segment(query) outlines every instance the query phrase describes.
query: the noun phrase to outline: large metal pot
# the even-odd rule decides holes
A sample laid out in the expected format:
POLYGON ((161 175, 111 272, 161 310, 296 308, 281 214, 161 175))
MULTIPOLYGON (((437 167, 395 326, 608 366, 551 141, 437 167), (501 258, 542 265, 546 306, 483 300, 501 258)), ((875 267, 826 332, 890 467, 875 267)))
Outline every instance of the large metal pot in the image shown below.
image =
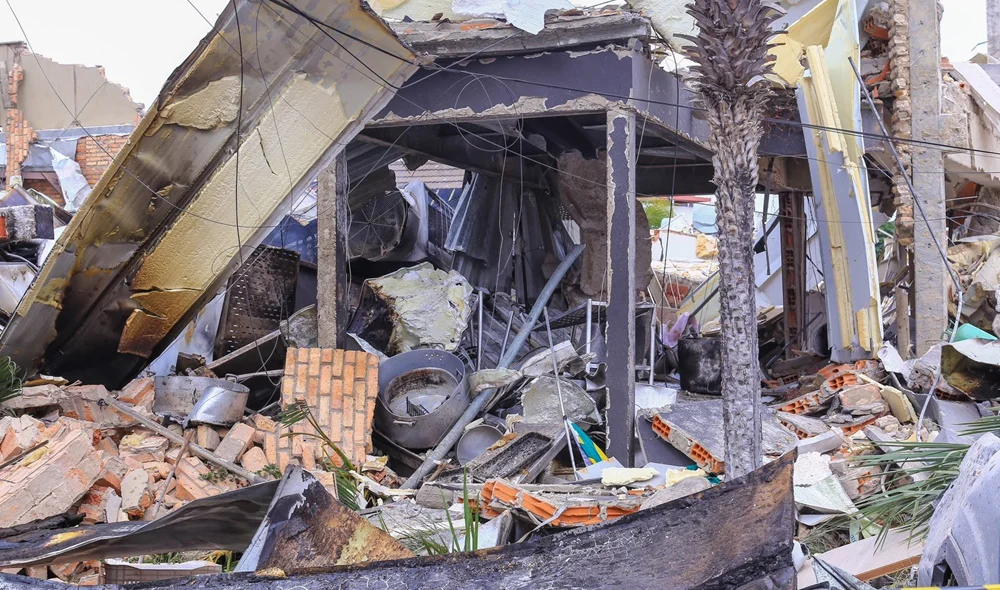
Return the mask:
POLYGON ((465 365, 458 357, 447 352, 436 350, 416 350, 399 354, 382 362, 379 368, 379 392, 375 412, 375 420, 377 429, 392 441, 408 449, 426 449, 435 446, 462 414, 469 404, 465 365))
POLYGON ((155 398, 153 410, 156 414, 162 415, 184 424, 209 424, 221 426, 231 426, 242 418, 250 391, 246 386, 225 380, 205 377, 179 376, 159 376, 154 378, 154 388, 155 398))

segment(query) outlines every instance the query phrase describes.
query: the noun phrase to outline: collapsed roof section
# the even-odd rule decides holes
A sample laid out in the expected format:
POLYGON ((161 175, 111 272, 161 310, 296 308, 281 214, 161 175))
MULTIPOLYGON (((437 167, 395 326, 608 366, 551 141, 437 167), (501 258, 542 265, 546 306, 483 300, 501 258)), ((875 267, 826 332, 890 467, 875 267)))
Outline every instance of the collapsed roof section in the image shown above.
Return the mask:
POLYGON ((208 36, 171 76, 158 98, 61 238, 0 339, 0 354, 8 355, 28 371, 41 370, 92 383, 120 385, 175 336, 207 298, 214 295, 244 257, 289 209, 290 201, 346 144, 416 68, 414 56, 362 2, 313 1, 307 10, 290 11, 287 3, 241 1, 227 7, 208 36))

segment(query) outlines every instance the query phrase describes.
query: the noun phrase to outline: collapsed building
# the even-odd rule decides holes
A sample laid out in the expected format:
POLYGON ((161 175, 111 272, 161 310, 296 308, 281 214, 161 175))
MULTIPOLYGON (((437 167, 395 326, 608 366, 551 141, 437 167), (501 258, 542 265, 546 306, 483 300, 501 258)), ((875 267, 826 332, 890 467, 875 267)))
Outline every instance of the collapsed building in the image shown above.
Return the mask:
MULTIPOLYGON (((667 521, 681 548, 717 545, 685 523, 688 509, 768 498, 740 515, 719 512, 719 525, 742 531, 716 563, 679 566, 668 573, 677 587, 807 584, 846 574, 866 581, 916 563, 921 552, 897 554, 851 543, 809 563, 793 557, 793 532, 856 513, 879 474, 850 462, 889 441, 963 435, 957 425, 980 417, 982 355, 965 349, 966 363, 940 346, 949 311, 970 328, 995 332, 994 224, 996 71, 991 63, 944 64, 940 113, 953 131, 940 158, 941 218, 914 209, 918 172, 906 177, 923 132, 914 114, 912 40, 906 0, 783 2, 772 75, 776 94, 760 148, 759 229, 754 247, 768 467, 745 480, 726 481, 719 396, 718 269, 712 198, 714 187, 708 131, 676 41, 694 22, 643 2, 606 9, 483 9, 458 2, 373 4, 320 2, 305 6, 276 0, 228 5, 207 38, 169 78, 155 104, 136 122, 108 124, 138 106, 105 80, 76 113, 33 114, 64 87, 39 88, 24 47, 6 46, 6 252, 25 259, 31 274, 13 283, 0 349, 27 379, 24 390, 8 401, 0 450, 11 487, 2 489, 0 563, 14 572, 91 583, 200 572, 98 560, 185 550, 237 550, 244 577, 275 567, 305 584, 351 583, 351 573, 316 569, 350 564, 381 581, 401 574, 376 562, 413 556, 413 520, 428 519, 442 535, 455 505, 476 508, 462 539, 500 546, 543 529, 595 528, 508 545, 498 556, 567 586, 595 581, 548 570, 534 553, 585 557, 584 544, 613 549, 616 535, 658 534, 667 521), (12 497, 70 468, 83 473, 65 492, 22 506, 12 497), (949 262, 926 257, 932 234, 961 244, 949 251, 961 277, 949 294, 949 262), (643 201, 668 199, 670 214, 652 228, 643 201), (106 168, 96 179, 85 143, 102 139, 106 168), (60 171, 63 158, 87 188, 77 197, 60 171), (332 540, 333 533, 367 539, 359 548, 332 540), (874 554, 875 566, 852 559, 862 550, 874 554), (289 536, 288 522, 308 532, 289 536)), ((474 554, 465 561, 421 560, 429 582, 495 579, 493 558, 474 554)), ((643 587, 650 584, 625 547, 610 575, 643 587)), ((267 583, 267 575, 205 583, 267 583)))

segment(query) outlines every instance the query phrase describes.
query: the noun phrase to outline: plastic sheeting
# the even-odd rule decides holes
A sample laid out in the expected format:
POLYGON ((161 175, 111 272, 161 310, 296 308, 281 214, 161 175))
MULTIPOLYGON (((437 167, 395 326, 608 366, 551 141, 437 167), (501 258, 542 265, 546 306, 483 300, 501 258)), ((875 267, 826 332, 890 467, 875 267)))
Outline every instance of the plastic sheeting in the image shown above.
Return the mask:
POLYGON ((91 187, 83 175, 79 164, 74 160, 65 156, 54 149, 50 148, 53 169, 59 179, 61 191, 65 202, 65 209, 71 212, 77 211, 91 193, 91 187))

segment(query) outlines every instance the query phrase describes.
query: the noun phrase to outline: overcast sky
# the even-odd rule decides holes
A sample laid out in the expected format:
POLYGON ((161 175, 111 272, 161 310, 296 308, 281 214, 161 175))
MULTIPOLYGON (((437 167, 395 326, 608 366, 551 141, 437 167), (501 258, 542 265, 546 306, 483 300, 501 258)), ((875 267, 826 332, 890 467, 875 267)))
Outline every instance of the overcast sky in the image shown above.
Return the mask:
MULTIPOLYGON (((170 73, 195 47, 211 28, 191 5, 192 3, 213 23, 228 0, 133 0, 7 0, 17 14, 34 50, 61 63, 78 63, 104 66, 109 79, 130 89, 134 99, 148 106, 157 95, 163 82, 170 73)), ((941 0, 945 10, 942 26, 942 53, 954 61, 961 61, 973 55, 973 46, 986 39, 985 0, 941 0)), ((5 4, 0 4, 0 41, 25 40, 5 4)))

